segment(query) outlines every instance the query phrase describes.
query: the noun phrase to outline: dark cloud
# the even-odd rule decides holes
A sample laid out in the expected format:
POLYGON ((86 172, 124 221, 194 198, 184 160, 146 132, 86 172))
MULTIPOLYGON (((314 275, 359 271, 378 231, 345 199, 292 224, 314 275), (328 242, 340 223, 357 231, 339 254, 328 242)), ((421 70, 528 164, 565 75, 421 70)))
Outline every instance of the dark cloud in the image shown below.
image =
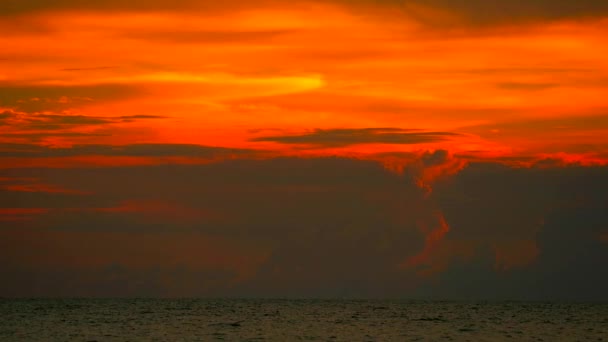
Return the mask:
POLYGON ((552 301, 558 300, 579 301, 604 301, 608 299, 604 290, 608 284, 608 273, 603 266, 608 259, 608 246, 597 238, 606 222, 606 208, 597 207, 579 208, 564 208, 548 213, 546 221, 533 241, 538 245, 539 255, 526 266, 517 269, 499 270, 496 263, 496 252, 490 244, 478 246, 475 251, 475 257, 468 262, 460 260, 455 262, 433 282, 416 290, 417 295, 428 298, 476 299, 480 298, 495 299, 539 300, 552 301))
POLYGON ((0 145, 0 156, 5 157, 62 157, 90 155, 109 156, 157 157, 164 157, 177 156, 209 158, 225 156, 237 155, 241 156, 256 153, 252 150, 215 147, 187 144, 141 144, 121 145, 117 146, 113 145, 75 145, 71 147, 61 148, 55 148, 32 144, 19 144, 5 143, 0 145))
POLYGON ((108 136, 112 135, 108 133, 94 132, 75 132, 53 131, 49 131, 45 132, 31 132, 9 133, 3 133, 2 136, 6 138, 24 139, 30 142, 39 142, 43 141, 48 138, 57 137, 68 137, 72 138, 87 137, 101 137, 108 136))
POLYGON ((602 290, 608 283, 608 274, 600 264, 608 261, 608 246, 599 239, 608 224, 607 210, 604 193, 608 190, 606 167, 556 166, 548 167, 514 168, 492 163, 473 163, 453 178, 435 185, 433 195, 437 200, 451 228, 445 238, 448 245, 467 244, 474 247, 469 251, 475 256, 466 261, 453 258, 451 265, 439 275, 437 281, 417 290, 418 294, 425 297, 434 296, 466 299, 483 298, 553 300, 557 299, 578 300, 608 299, 602 290), (524 255, 530 251, 524 246, 536 246, 538 254, 524 255))
POLYGON ((444 164, 448 160, 450 156, 448 151, 446 150, 436 150, 435 152, 423 154, 421 158, 422 161, 424 166, 432 166, 444 164))
POLYGON ((143 236, 136 236, 123 232, 102 234, 49 232, 39 231, 36 235, 45 237, 46 243, 40 244, 41 240, 35 239, 25 241, 22 237, 33 233, 27 230, 20 236, 9 230, 2 230, 0 244, 4 252, 0 256, 0 274, 6 281, 0 286, 5 296, 122 297, 134 297, 196 296, 222 294, 225 290, 227 284, 233 282, 238 275, 225 264, 220 263, 215 265, 186 258, 168 263, 166 258, 176 254, 174 249, 178 248, 195 258, 216 257, 221 256, 221 249, 209 244, 213 242, 197 234, 180 233, 174 234, 154 234, 143 236), (143 263, 135 261, 131 257, 133 250, 129 245, 137 245, 144 248, 136 248, 138 255, 145 255, 143 263), (107 250, 112 250, 112 257, 103 264, 89 263, 91 259, 107 257, 107 250), (53 256, 54 251, 59 251, 67 258, 53 256), (39 265, 41 255, 50 262, 39 265), (36 250, 35 255, 28 255, 32 250, 36 250), (68 266, 62 262, 68 260, 68 266), (215 250, 208 254, 209 250, 215 250))
MULTIPOLYGON (((129 244, 131 253, 140 254, 142 249, 150 250, 145 236, 167 232, 183 234, 198 232, 231 240, 236 238, 265 246, 265 254, 273 254, 253 279, 232 290, 231 294, 262 294, 274 288, 277 294, 325 294, 342 289, 348 292, 348 284, 357 277, 362 278, 359 287, 349 293, 365 295, 384 287, 387 271, 393 276, 400 275, 395 265, 404 257, 419 250, 424 237, 416 230, 415 221, 429 214, 419 202, 421 191, 413 183, 396 174, 389 173, 378 163, 336 158, 312 159, 282 158, 270 160, 236 160, 206 165, 190 166, 167 165, 155 167, 134 167, 99 169, 67 169, 61 170, 25 169, 0 172, 7 177, 34 177, 59 187, 67 186, 92 194, 88 196, 71 196, 67 194, 29 193, 0 193, 0 203, 21 206, 37 205, 54 208, 39 220, 14 224, 24 229, 41 229, 76 234, 131 233, 133 241, 129 244), (126 199, 167 202, 202 211, 201 219, 166 221, 147 214, 115 210, 94 211, 86 208, 116 208, 126 199), (306 281, 294 288, 297 279, 291 277, 298 269, 306 281), (279 267, 280 273, 271 273, 279 267), (318 279, 316 286, 311 279, 318 279)), ((27 246, 5 250, 1 255, 20 253, 33 247, 29 241, 27 246)), ((177 245, 169 260, 187 252, 177 245)), ((66 246, 56 246, 51 242, 46 253, 54 253, 54 248, 71 250, 66 246)), ((33 274, 46 274, 49 268, 39 267, 33 274)), ((12 271, 22 269, 17 262, 11 265, 12 271)), ((120 262, 128 266, 130 260, 126 255, 120 262)), ((202 287, 197 294, 210 294, 202 287)), ((231 255, 238 251, 226 249, 225 253, 231 255)), ((42 275, 34 281, 44 283, 42 275)), ((93 278, 101 277, 96 269, 93 278)), ((220 287, 227 288, 225 279, 220 287)), ((116 248, 108 245, 104 250, 116 248)))
POLYGON ((468 16, 474 21, 479 22, 511 21, 516 20, 535 19, 539 18, 546 19, 558 19, 563 18, 589 16, 594 17, 608 15, 608 3, 603 0, 528 0, 524 1, 502 0, 495 1, 475 0, 414 0, 419 3, 448 9, 454 11, 463 13, 468 16))
POLYGON ((19 127, 32 130, 51 130, 64 129, 68 127, 84 126, 109 124, 113 121, 104 118, 78 115, 53 115, 39 114, 37 115, 31 115, 27 117, 28 122, 24 124, 19 125, 19 127))
POLYGON ((437 132, 395 128, 366 128, 362 129, 317 129, 309 133, 294 135, 263 136, 252 139, 252 141, 266 141, 291 144, 316 145, 330 147, 336 147, 360 144, 378 143, 391 144, 414 144, 427 143, 445 140, 459 134, 448 132, 437 132))
POLYGON ((42 114, 21 115, 21 122, 14 125, 14 127, 23 130, 60 130, 73 127, 84 126, 88 126, 105 125, 122 122, 133 122, 137 120, 156 119, 161 119, 166 117, 150 115, 137 115, 113 117, 107 117, 76 115, 42 114))
POLYGON ((545 170, 538 168, 524 169, 518 169, 494 163, 475 163, 470 165, 447 183, 440 183, 434 186, 434 193, 453 229, 449 235, 456 239, 472 239, 485 237, 500 238, 512 237, 527 238, 533 238, 536 230, 540 228, 541 221, 548 210, 567 198, 565 194, 560 196, 559 182, 568 182, 556 176, 556 169, 545 170), (470 210, 475 210, 473 215, 470 210))
POLYGON ((141 92, 138 88, 130 85, 110 84, 83 86, 51 86, 21 85, 0 83, 0 106, 13 108, 14 110, 22 112, 34 113, 46 111, 59 111, 76 107, 98 101, 109 101, 134 97, 141 92))
MULTIPOLYGON (((605 270, 608 244, 600 240, 608 226, 606 202, 608 175, 606 167, 548 167, 514 168, 495 163, 473 163, 455 175, 436 181, 430 194, 419 187, 408 171, 401 174, 389 172, 376 162, 338 158, 279 158, 264 160, 229 160, 203 165, 168 165, 129 167, 62 169, 25 168, 0 170, 0 178, 31 180, 88 194, 0 191, 0 208, 49 208, 27 220, 5 224, 5 229, 16 228, 20 235, 4 234, 0 240, 0 274, 10 276, 11 281, 0 284, 3 293, 30 295, 71 293, 68 282, 49 283, 45 278, 50 272, 78 274, 71 283, 82 284, 77 293, 113 295, 188 295, 357 297, 507 298, 512 299, 605 299, 608 276, 605 270), (245 254, 243 247, 222 247, 223 257, 196 254, 207 249, 188 242, 192 233, 258 247, 256 254, 245 254), (240 261, 219 267, 194 267, 194 260, 205 260, 211 265, 236 255, 246 260, 253 255, 263 255, 256 264, 239 269, 240 261), (74 244, 96 247, 95 265, 67 265, 84 251, 74 244), (145 286, 128 287, 117 282, 102 288, 93 283, 110 284, 104 268, 113 269, 119 280, 157 284, 153 289, 145 286), (450 228, 430 246, 428 240, 436 238, 441 214, 450 228), (419 254, 425 256, 416 267, 398 267, 419 254), (175 234, 162 248, 164 239, 152 239, 159 234, 175 234), (162 260, 185 260, 181 266, 163 264, 162 260), (144 266, 133 268, 136 260, 148 260, 144 266), (174 287, 178 279, 188 290, 174 287), (162 257, 152 257, 161 249, 162 257), (37 257, 27 256, 35 249, 37 257)), ((111 147, 87 146, 82 152, 101 150, 118 155, 150 155, 203 153, 200 146, 129 145, 112 151, 111 147)), ((445 150, 422 155, 414 167, 436 167, 451 161, 445 150)), ((12 149, 35 156, 51 153, 45 149, 35 150, 29 145, 12 145, 12 149)))
POLYGON ((0 269, 0 276, 7 281, 2 287, 5 297, 77 297, 81 298, 100 297, 104 298, 141 297, 182 297, 219 296, 226 295, 226 284, 233 282, 238 277, 231 270, 210 268, 200 269, 193 269, 181 266, 150 267, 142 268, 125 266, 119 263, 109 263, 101 266, 82 268, 51 267, 46 269, 15 267, 0 269))
MULTIPOLYGON (((84 137, 109 136, 114 133, 109 126, 119 123, 130 123, 142 120, 163 119, 167 117, 152 115, 135 115, 108 117, 79 115, 43 114, 36 114, 21 112, 7 111, 3 114, 6 118, 0 117, 0 125, 5 125, 10 127, 3 133, 3 137, 7 138, 22 139, 17 141, 39 142, 52 137, 84 137), (80 128, 84 128, 88 130, 87 132, 75 131, 80 128)), ((2 148, 4 150, 11 150, 9 143, 2 148)), ((35 146, 31 146, 30 151, 38 150, 39 148, 35 146)))

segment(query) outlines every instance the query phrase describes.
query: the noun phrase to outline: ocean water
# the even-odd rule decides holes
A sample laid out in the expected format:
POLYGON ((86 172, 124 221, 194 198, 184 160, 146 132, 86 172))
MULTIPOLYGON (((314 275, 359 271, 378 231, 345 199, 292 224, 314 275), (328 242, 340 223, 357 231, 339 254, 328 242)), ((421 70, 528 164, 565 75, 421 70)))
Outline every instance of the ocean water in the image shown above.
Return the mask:
POLYGON ((291 300, 225 299, 211 300, 189 299, 1 299, 0 304, 0 341, 274 341, 295 341, 302 340, 325 341, 566 341, 608 341, 608 304, 521 302, 456 302, 365 300, 291 300))

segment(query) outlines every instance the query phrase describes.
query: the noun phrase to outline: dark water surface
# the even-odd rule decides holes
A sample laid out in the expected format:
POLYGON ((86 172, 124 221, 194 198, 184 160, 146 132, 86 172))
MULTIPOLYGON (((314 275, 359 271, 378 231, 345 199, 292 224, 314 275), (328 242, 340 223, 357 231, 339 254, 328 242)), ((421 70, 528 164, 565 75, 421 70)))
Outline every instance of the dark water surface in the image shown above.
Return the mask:
POLYGON ((331 341, 545 341, 608 341, 608 304, 541 303, 511 302, 443 302, 360 300, 276 300, 234 299, 212 300, 186 299, 26 299, 18 300, 0 299, 0 341, 207 341, 212 340, 249 341, 279 341, 308 340, 331 341))

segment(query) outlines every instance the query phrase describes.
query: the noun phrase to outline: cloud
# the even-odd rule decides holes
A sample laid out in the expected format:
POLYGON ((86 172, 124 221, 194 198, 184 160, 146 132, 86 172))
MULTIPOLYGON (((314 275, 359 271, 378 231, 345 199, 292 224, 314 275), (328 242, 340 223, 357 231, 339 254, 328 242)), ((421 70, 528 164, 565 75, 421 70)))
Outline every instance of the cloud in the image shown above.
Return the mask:
POLYGON ((42 158, 84 156, 98 155, 99 156, 113 156, 118 157, 122 156, 135 157, 170 157, 174 156, 212 158, 216 157, 236 155, 243 156, 254 154, 255 150, 241 149, 236 149, 188 144, 142 144, 120 145, 75 145, 71 147, 51 147, 32 144, 21 144, 5 143, 0 145, 0 156, 7 157, 42 158))
POLYGON ((445 236, 444 244, 434 252, 437 260, 450 260, 449 265, 438 276, 437 282, 426 289, 419 289, 418 293, 425 296, 432 295, 453 298, 480 298, 561 299, 606 298, 600 289, 608 282, 608 272, 599 271, 598 263, 605 262, 608 257, 600 240, 601 233, 608 221, 603 193, 608 190, 608 180, 605 167, 557 166, 547 168, 535 167, 528 168, 510 167, 493 163, 472 163, 454 177, 435 184, 433 195, 451 228, 445 236), (469 245, 468 257, 453 248, 459 245, 469 245), (560 286, 555 285, 569 278, 571 284, 560 286), (598 286, 585 286, 591 278, 598 286))
POLYGON ((415 293, 426 298, 433 297, 467 299, 485 298, 494 299, 547 300, 595 301, 608 299, 603 289, 608 285, 608 273, 603 266, 608 259, 608 249, 598 238, 598 234, 606 223, 606 207, 587 207, 576 206, 557 209, 547 213, 541 230, 530 240, 502 240, 508 244, 513 244, 504 254, 489 244, 477 243, 468 259, 457 259, 452 257, 451 265, 436 277, 435 281, 417 289, 415 293), (505 262, 515 266, 510 268, 503 268, 505 262))
POLYGON ((83 126, 107 124, 112 122, 106 119, 98 117, 94 117, 79 115, 55 115, 39 114, 37 115, 32 115, 27 117, 27 123, 20 125, 22 127, 26 129, 41 130, 49 130, 64 129, 67 127, 83 126))
POLYGON ((140 93, 136 87, 122 84, 118 85, 108 84, 89 86, 51 86, 25 85, 0 83, 0 106, 12 108, 16 111, 31 113, 72 109, 79 106, 90 104, 95 101, 106 101, 130 98, 140 93))
POLYGON ((20 130, 60 130, 82 126, 91 126, 106 125, 124 122, 133 122, 137 120, 156 119, 163 119, 163 116, 147 115, 138 115, 111 117, 92 116, 82 115, 70 115, 48 114, 28 114, 20 116, 20 122, 13 125, 13 128, 20 130))
POLYGON ((476 0, 413 0, 418 4, 443 9, 464 15, 474 22, 481 23, 501 23, 526 20, 543 19, 554 19, 584 17, 599 17, 608 15, 608 2, 601 0, 582 0, 578 1, 562 0, 531 0, 523 1, 501 0, 494 1, 476 0))
POLYGON ((5 138, 17 139, 18 141, 25 140, 32 143, 35 142, 43 142, 50 138, 73 138, 71 139, 84 138, 107 137, 112 135, 108 133, 92 132, 72 132, 50 131, 45 132, 34 132, 12 133, 4 133, 1 135, 5 138))
MULTIPOLYGON (((66 194, 32 193, 0 193, 0 204, 11 202, 23 205, 44 204, 52 208, 42 219, 10 225, 30 231, 42 230, 48 232, 45 248, 41 250, 36 247, 40 237, 15 244, 14 249, 1 249, 0 258, 14 260, 10 271, 27 270, 30 275, 70 269, 75 265, 66 265, 59 255, 69 255, 71 260, 81 253, 79 240, 95 241, 92 252, 90 243, 84 263, 93 271, 93 278, 101 277, 98 265, 119 263, 128 269, 128 274, 135 278, 134 264, 141 260, 148 267, 166 268, 164 260, 181 260, 184 268, 197 270, 195 262, 217 266, 218 260, 233 259, 236 252, 258 261, 248 264, 242 261, 227 264, 227 271, 250 275, 238 282, 243 288, 231 290, 232 294, 250 291, 262 293, 271 287, 271 279, 262 274, 246 285, 245 279, 251 279, 267 258, 260 259, 259 255, 274 255, 273 259, 283 263, 289 260, 307 260, 305 277, 311 276, 316 260, 301 253, 284 259, 283 254, 293 249, 292 243, 299 243, 298 254, 318 241, 318 247, 335 260, 321 277, 320 284, 328 284, 326 277, 335 269, 349 265, 348 277, 335 273, 334 280, 342 286, 359 272, 374 272, 374 268, 390 269, 410 246, 414 252, 421 240, 414 227, 400 225, 399 218, 409 215, 424 216, 417 206, 387 208, 392 199, 407 198, 415 199, 420 190, 416 186, 385 170, 378 163, 336 158, 312 159, 282 158, 270 160, 237 160, 197 166, 122 167, 102 170, 94 168, 54 170, 28 169, 2 171, 3 176, 42 177, 42 182, 93 193, 82 198, 71 198, 66 194), (205 244, 196 245, 193 239, 189 248, 183 244, 193 232, 203 236, 214 236, 221 240, 242 240, 246 246, 256 246, 256 254, 246 252, 239 246, 223 246, 219 255, 204 256, 205 244), (164 257, 145 258, 157 248, 165 251, 164 257), (347 263, 352 257, 365 262, 365 269, 347 263), (28 258, 26 251, 37 248, 42 258, 28 258), (191 215, 200 211, 207 213, 223 213, 219 219, 206 215, 191 215), (113 245, 116 238, 124 244, 125 251, 113 245), (358 246, 373 252, 376 257, 362 253, 358 246), (155 239, 155 233, 176 238, 155 239), (107 254, 107 249, 118 249, 118 253, 107 254), (55 260, 51 267, 42 260, 55 260)), ((218 288, 229 289, 234 278, 229 278, 218 284, 218 288)), ((179 290, 164 284, 163 289, 171 295, 179 295, 179 290)), ((15 236, 4 236, 3 242, 16 240, 15 236)), ((213 294, 202 287, 199 294, 213 294)), ((89 283, 82 291, 93 291, 89 283)), ((113 290, 118 294, 124 290, 124 286, 113 290)), ((66 291, 63 284, 56 291, 66 291)), ((20 288, 13 285, 8 292, 20 288)), ((369 286, 378 286, 374 280, 369 286)), ((286 283, 285 292, 291 288, 286 283)), ((269 261, 266 267, 273 269, 269 261)), ((40 277, 36 282, 45 282, 40 277)))
MULTIPOLYGON (((68 168, 60 169, 36 168, 0 169, 0 178, 11 184, 46 184, 58 189, 76 190, 87 195, 61 192, 0 190, 0 212, 3 222, 0 256, 0 271, 21 280, 0 284, 3 293, 41 294, 30 285, 18 286, 24 280, 46 284, 43 276, 52 272, 80 274, 89 269, 86 279, 107 279, 103 270, 120 265, 121 279, 146 280, 159 286, 150 295, 181 295, 184 290, 175 284, 182 279, 188 294, 237 296, 396 297, 549 299, 605 298, 604 290, 608 276, 602 267, 608 257, 603 239, 608 223, 605 196, 608 191, 607 167, 560 166, 519 168, 495 163, 458 163, 458 158, 442 150, 410 157, 412 164, 401 173, 388 172, 380 162, 341 158, 301 158, 243 159, 225 160, 204 165, 172 165, 68 168), (417 176, 457 164, 457 171, 433 180, 433 191, 428 193, 417 184, 417 176), (147 269, 164 270, 147 278, 140 273, 147 269), (206 254, 205 249, 217 243, 222 247, 206 254), (218 269, 232 276, 214 277, 218 269), (26 279, 15 275, 27 273, 36 277, 26 279), (180 279, 178 268, 188 273, 180 279)), ((122 155, 145 155, 215 153, 226 152, 198 146, 130 145, 113 149, 109 146, 83 146, 81 152, 100 151, 122 155)), ((146 286, 131 288, 116 283, 103 294, 146 294, 146 286)), ((45 147, 35 151, 31 145, 13 145, 14 153, 49 154, 45 147)), ((69 293, 68 283, 56 283, 46 294, 69 293)), ((99 293, 100 288, 89 282, 79 283, 84 293, 99 293)), ((74 152, 61 148, 58 155, 74 152)))
POLYGON ((6 296, 101 296, 105 297, 136 296, 172 297, 221 295, 250 268, 264 257, 259 247, 233 239, 224 239, 196 233, 170 232, 139 235, 124 231, 104 232, 77 232, 3 229, 0 233, 0 246, 3 251, 0 255, 0 276, 7 280, 0 287, 6 296))
MULTIPOLYGON (((72 144, 78 142, 81 138, 83 143, 90 141, 89 138, 100 137, 107 137, 121 133, 118 124, 140 122, 146 120, 164 119, 167 117, 155 115, 149 115, 107 116, 48 114, 31 113, 11 111, 5 111, 6 118, 0 118, 0 127, 4 126, 2 130, 2 136, 5 142, 29 142, 27 143, 45 142, 47 143, 55 138, 67 138, 72 144)), ((0 149, 7 150, 11 150, 11 144, 8 143, 0 149)), ((30 146, 30 151, 38 150, 39 148, 35 146, 30 146)), ((55 139, 54 143, 58 143, 55 139)))
MULTIPOLYGON (((92 140, 96 137, 107 137, 122 133, 121 130, 128 130, 128 128, 120 127, 120 124, 162 119, 166 119, 168 117, 157 115, 101 116, 70 114, 46 114, 21 112, 10 110, 4 112, 5 118, 0 117, 0 126, 4 126, 1 133, 5 142, 49 143, 58 144, 56 138, 66 138, 70 145, 79 142, 85 143, 92 140)), ((11 149, 11 144, 7 143, 2 150, 11 149)), ((37 146, 31 146, 30 150, 38 150, 37 146)))
MULTIPOLYGON (((129 298, 137 297, 152 298, 176 297, 183 298, 206 297, 225 297, 229 290, 228 285, 238 280, 239 275, 230 269, 218 267, 193 268, 180 265, 136 267, 117 262, 104 265, 98 265, 86 267, 50 267, 42 268, 6 267, 0 270, 0 275, 6 280, 2 288, 6 297, 34 297, 129 298)), ((106 248, 112 248, 113 244, 108 244, 106 248)))
POLYGON ((311 145, 327 147, 338 147, 359 144, 372 144, 376 143, 389 144, 415 144, 428 143, 447 140, 451 137, 459 136, 458 134, 449 132, 442 132, 424 131, 412 129, 390 128, 364 128, 362 129, 317 129, 309 133, 294 135, 264 136, 251 139, 252 141, 265 142, 275 142, 285 144, 294 144, 311 145))

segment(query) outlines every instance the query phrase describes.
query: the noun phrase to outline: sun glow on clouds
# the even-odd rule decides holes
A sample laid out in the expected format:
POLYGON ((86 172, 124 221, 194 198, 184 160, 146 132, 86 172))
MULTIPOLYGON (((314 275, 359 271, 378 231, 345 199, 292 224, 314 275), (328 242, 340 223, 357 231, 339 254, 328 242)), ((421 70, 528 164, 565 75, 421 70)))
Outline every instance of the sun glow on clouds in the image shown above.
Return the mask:
MULTIPOLYGON (((384 151, 407 151, 442 148, 457 152, 493 151, 497 154, 539 154, 564 132, 552 132, 542 125, 542 120, 605 115, 608 69, 605 19, 546 21, 520 25, 472 26, 465 24, 460 14, 422 5, 370 10, 342 3, 310 2, 289 5, 267 2, 257 7, 235 6, 232 10, 206 9, 183 11, 132 11, 115 12, 68 10, 22 14, 3 23, 8 34, 0 38, 4 50, 0 64, 1 87, 18 89, 12 99, 0 99, 3 108, 23 107, 33 101, 49 102, 47 113, 58 110, 51 104, 62 103, 62 113, 101 116, 113 113, 143 113, 166 116, 164 120, 120 124, 121 128, 144 129, 149 133, 132 136, 139 142, 193 143, 237 147, 290 150, 290 146, 262 142, 252 130, 279 129, 287 136, 311 129, 393 127, 468 133, 434 145, 386 145, 384 151), (121 86, 135 90, 131 95, 97 94, 96 87, 121 86), (522 129, 504 133, 501 126, 519 124, 522 129), (451 24, 445 27, 430 24, 439 20, 451 24)), ((567 132, 573 144, 600 145, 606 143, 604 127, 578 127, 567 132)), ((364 152, 369 144, 342 147, 342 153, 364 152)), ((49 137, 42 142, 69 143, 72 137, 49 137)), ((567 143, 556 152, 582 154, 567 143)), ((105 140, 121 144, 130 140, 124 136, 105 140)), ((2 132, 12 133, 11 125, 3 125, 2 132)), ((1 139, 11 141, 10 134, 1 139)))

